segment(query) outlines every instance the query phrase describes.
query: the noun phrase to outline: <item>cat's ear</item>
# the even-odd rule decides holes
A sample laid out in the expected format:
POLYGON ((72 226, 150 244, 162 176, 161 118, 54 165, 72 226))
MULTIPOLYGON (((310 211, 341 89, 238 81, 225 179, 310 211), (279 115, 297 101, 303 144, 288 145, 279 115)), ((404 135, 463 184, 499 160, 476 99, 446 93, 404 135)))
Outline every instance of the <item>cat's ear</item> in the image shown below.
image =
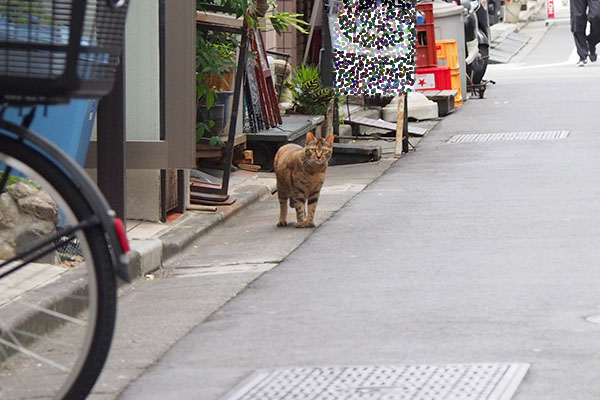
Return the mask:
POLYGON ((331 144, 335 143, 334 142, 335 136, 332 134, 331 134, 326 137, 325 141, 331 144))
POLYGON ((315 141, 316 139, 315 135, 311 132, 308 132, 306 136, 306 140, 307 144, 309 142, 315 141))

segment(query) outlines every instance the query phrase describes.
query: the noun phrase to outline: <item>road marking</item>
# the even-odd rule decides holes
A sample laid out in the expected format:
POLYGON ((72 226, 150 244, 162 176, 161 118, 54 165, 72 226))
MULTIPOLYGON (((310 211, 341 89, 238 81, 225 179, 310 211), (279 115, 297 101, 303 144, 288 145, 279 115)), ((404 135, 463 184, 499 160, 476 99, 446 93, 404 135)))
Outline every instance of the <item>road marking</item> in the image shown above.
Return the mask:
POLYGON ((567 60, 562 62, 545 64, 527 65, 524 63, 515 64, 511 65, 510 63, 506 65, 512 69, 522 70, 527 69, 538 69, 558 67, 566 66, 571 65, 569 66, 574 66, 579 59, 576 49, 573 49, 567 60))
POLYGON ((220 265, 212 266, 196 266, 175 268, 174 275, 176 277, 205 276, 210 275, 218 275, 238 273, 262 273, 271 270, 279 264, 277 263, 241 263, 239 264, 220 265))

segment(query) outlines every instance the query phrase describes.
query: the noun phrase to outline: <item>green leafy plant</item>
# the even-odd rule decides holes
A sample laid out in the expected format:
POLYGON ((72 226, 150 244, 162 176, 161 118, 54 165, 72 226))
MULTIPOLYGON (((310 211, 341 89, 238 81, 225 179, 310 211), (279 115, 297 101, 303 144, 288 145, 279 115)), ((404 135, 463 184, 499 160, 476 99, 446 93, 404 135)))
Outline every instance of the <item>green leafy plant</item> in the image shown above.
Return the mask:
MULTIPOLYGON (((205 33, 199 31, 197 35, 196 48, 196 65, 197 77, 196 81, 198 105, 208 111, 213 107, 217 98, 217 89, 214 83, 215 76, 223 82, 226 75, 235 71, 236 63, 235 57, 239 44, 236 35, 218 32, 205 33)), ((301 19, 302 14, 283 12, 277 12, 276 0, 203 0, 197 2, 197 10, 209 10, 208 5, 216 5, 222 7, 223 11, 234 15, 238 18, 244 18, 244 24, 250 33, 255 29, 266 29, 266 24, 260 24, 259 20, 268 21, 278 34, 293 28, 303 33, 308 33, 301 25, 310 25, 301 19)), ((215 127, 215 121, 200 113, 196 128, 196 142, 200 141, 204 137, 215 127)), ((211 146, 224 146, 224 142, 218 137, 212 137, 209 142, 211 146)), ((248 57, 252 58, 258 56, 252 51, 248 51, 248 57)))
MULTIPOLYGON (((264 18, 269 21, 275 31, 279 34, 290 30, 291 27, 304 34, 308 34, 308 31, 301 26, 303 25, 308 26, 310 24, 302 19, 303 14, 298 13, 280 12, 277 11, 277 5, 276 0, 270 0, 268 4, 268 10, 264 18)), ((261 29, 267 29, 266 25, 256 25, 261 29)))
POLYGON ((332 88, 323 87, 319 73, 318 67, 307 64, 297 67, 291 81, 287 83, 292 92, 293 102, 293 109, 298 112, 313 115, 325 115, 330 101, 336 97, 332 88))
MULTIPOLYGON (((6 189, 11 186, 17 183, 24 183, 37 189, 41 187, 33 181, 29 179, 14 175, 9 175, 5 188, 6 189)), ((1 182, 4 176, 4 172, 0 170, 0 180, 1 182)))
MULTIPOLYGON (((198 109, 204 107, 209 111, 213 106, 217 98, 217 91, 214 80, 216 79, 225 83, 224 75, 234 71, 236 65, 235 60, 236 49, 238 45, 237 41, 233 35, 220 32, 212 32, 208 34, 198 31, 196 41, 196 81, 197 99, 198 109)), ((200 115, 196 127, 196 143, 215 127, 215 121, 207 118, 207 115, 200 115)), ((215 144, 215 139, 210 141, 215 144)))
POLYGON ((262 17, 269 21, 277 33, 280 34, 288 30, 292 27, 305 34, 309 33, 300 25, 308 25, 310 24, 302 19, 303 14, 283 12, 278 12, 276 0, 204 0, 202 1, 197 1, 197 10, 204 10, 206 4, 217 5, 223 7, 224 12, 236 15, 237 18, 244 17, 247 26, 251 29, 266 29, 266 25, 261 25, 259 22, 262 17))
POLYGON ((226 145, 224 141, 218 136, 214 136, 209 139, 209 146, 216 147, 220 147, 224 148, 226 145))

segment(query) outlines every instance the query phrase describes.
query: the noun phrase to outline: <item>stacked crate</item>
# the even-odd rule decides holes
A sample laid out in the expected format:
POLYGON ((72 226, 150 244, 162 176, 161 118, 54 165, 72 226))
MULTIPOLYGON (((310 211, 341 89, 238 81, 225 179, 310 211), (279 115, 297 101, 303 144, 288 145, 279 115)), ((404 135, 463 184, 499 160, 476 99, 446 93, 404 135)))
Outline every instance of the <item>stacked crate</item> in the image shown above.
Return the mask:
POLYGON ((420 15, 417 19, 417 31, 416 64, 415 89, 420 91, 433 90, 444 90, 451 89, 451 73, 450 68, 445 66, 439 67, 437 60, 433 10, 433 2, 417 3, 417 11, 420 15))
POLYGON ((444 60, 446 66, 450 68, 451 74, 451 85, 452 89, 457 90, 458 94, 455 98, 455 107, 462 105, 462 97, 458 53, 458 49, 456 40, 440 40, 436 42, 436 58, 439 60, 444 60))
POLYGON ((433 67, 437 66, 437 61, 435 43, 434 21, 433 10, 433 3, 419 3, 417 6, 417 11, 425 17, 423 23, 419 18, 417 21, 416 68, 427 67, 433 67))

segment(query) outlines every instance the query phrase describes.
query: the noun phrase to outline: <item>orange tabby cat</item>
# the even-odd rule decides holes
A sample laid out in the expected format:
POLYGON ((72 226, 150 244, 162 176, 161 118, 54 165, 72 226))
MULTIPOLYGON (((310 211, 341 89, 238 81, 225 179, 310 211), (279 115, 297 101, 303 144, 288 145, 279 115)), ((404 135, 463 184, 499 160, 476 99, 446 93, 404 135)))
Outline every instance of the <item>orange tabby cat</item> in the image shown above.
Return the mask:
POLYGON ((291 208, 295 208, 297 216, 296 228, 307 228, 314 227, 314 216, 321 188, 324 181, 326 169, 333 150, 334 135, 330 135, 325 139, 317 139, 310 131, 306 137, 307 144, 304 148, 296 144, 286 144, 279 149, 274 159, 274 168, 277 180, 277 187, 280 206, 280 217, 277 226, 287 226, 287 201, 288 197, 291 208), (304 212, 306 202, 308 206, 308 213, 304 212))

